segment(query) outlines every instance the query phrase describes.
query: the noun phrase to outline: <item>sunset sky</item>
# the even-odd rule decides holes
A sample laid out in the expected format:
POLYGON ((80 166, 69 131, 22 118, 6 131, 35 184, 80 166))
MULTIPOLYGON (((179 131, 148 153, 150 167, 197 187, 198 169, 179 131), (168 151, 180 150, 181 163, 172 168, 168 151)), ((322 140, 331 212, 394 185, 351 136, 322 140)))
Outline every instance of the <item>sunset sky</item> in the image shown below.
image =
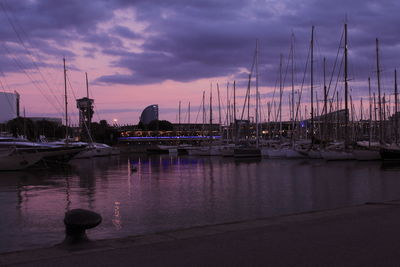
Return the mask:
MULTIPOLYGON (((315 47, 314 51, 315 89, 322 100, 323 71, 322 62, 326 56, 327 83, 332 78, 332 90, 339 74, 332 72, 343 30, 343 23, 348 22, 349 50, 349 82, 353 101, 358 105, 361 96, 367 102, 368 87, 367 78, 371 77, 372 92, 377 90, 375 52, 375 38, 379 38, 380 46, 383 91, 386 95, 393 94, 393 70, 399 66, 400 52, 400 2, 395 0, 376 1, 360 0, 263 0, 240 1, 236 0, 93 0, 89 1, 73 0, 0 0, 0 72, 1 90, 7 92, 18 91, 27 116, 39 116, 62 117, 64 110, 63 103, 64 85, 62 59, 66 58, 68 73, 68 88, 70 116, 75 123, 77 114, 75 100, 86 95, 85 72, 89 75, 90 97, 95 99, 95 109, 94 122, 105 118, 110 124, 115 117, 119 124, 138 124, 141 110, 152 104, 159 104, 160 118, 176 122, 180 100, 182 104, 182 121, 187 120, 187 105, 191 102, 191 122, 200 122, 201 118, 198 114, 203 92, 206 91, 206 105, 209 105, 209 88, 213 88, 214 117, 218 120, 217 83, 220 87, 221 103, 225 105, 227 82, 238 82, 237 101, 239 115, 243 102, 247 78, 253 59, 257 39, 259 43, 259 71, 262 112, 266 112, 266 103, 272 100, 279 78, 279 61, 282 53, 284 72, 287 66, 292 33, 294 37, 296 90, 300 90, 305 72, 302 101, 309 102, 309 64, 306 70, 307 56, 309 52, 312 25, 315 25, 315 47)), ((289 70, 285 80, 284 102, 288 104, 291 77, 289 70)), ((340 75, 337 89, 342 95, 344 81, 340 75)), ((343 49, 339 50, 339 66, 342 57, 343 49)), ((251 86, 254 94, 254 78, 251 86)), ((283 118, 289 118, 286 111, 283 118)), ((276 91, 274 101, 278 100, 276 91)))

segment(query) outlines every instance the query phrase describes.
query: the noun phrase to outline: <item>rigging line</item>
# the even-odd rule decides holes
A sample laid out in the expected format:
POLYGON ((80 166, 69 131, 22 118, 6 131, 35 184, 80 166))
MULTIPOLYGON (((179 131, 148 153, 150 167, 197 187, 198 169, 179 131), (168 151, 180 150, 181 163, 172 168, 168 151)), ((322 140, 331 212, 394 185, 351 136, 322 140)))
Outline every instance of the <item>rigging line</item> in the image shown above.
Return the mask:
MULTIPOLYGON (((333 93, 334 97, 337 91, 337 88, 341 78, 342 68, 344 60, 344 55, 342 55, 342 59, 341 59, 338 71, 338 74, 336 80, 334 89, 333 93)), ((334 98, 332 98, 332 103, 333 105, 334 98)))
MULTIPOLYGON (((310 60, 311 48, 311 46, 310 45, 308 52, 305 68, 303 74, 302 84, 301 85, 298 100, 298 102, 296 106, 296 111, 295 120, 297 121, 299 113, 299 111, 302 95, 305 82, 307 69, 308 69, 308 64, 310 60)), ((304 115, 307 116, 307 114, 304 115)))
MULTIPOLYGON (((77 99, 74 88, 73 87, 68 75, 66 77, 71 90, 74 98, 76 102, 77 99)), ((79 116, 78 115, 76 112, 75 110, 75 112, 71 112, 74 116, 75 118, 79 116)))
POLYGON ((48 83, 40 69, 37 65, 32 54, 27 47, 22 39, 15 26, 14 23, 12 23, 11 19, 3 3, 4 2, 0 2, 0 5, 3 11, 6 16, 8 21, 11 26, 17 37, 17 38, 29 56, 31 60, 34 67, 36 68, 42 79, 60 106, 62 106, 57 97, 56 97, 54 92, 48 83))
MULTIPOLYGON (((275 100, 274 100, 278 85, 279 75, 279 70, 278 68, 276 75, 276 77, 274 89, 272 96, 272 98, 270 102, 271 104, 274 103, 275 100)), ((271 114, 276 117, 276 112, 272 111, 272 108, 271 108, 268 113, 268 116, 271 116, 271 114)))
POLYGON ((335 62, 334 60, 334 65, 331 73, 331 77, 328 84, 327 89, 327 95, 329 96, 330 89, 334 74, 335 73, 338 60, 340 52, 340 50, 343 40, 344 34, 344 30, 342 30, 342 34, 340 40, 336 55, 335 62))
POLYGON ((63 113, 61 112, 57 106, 55 106, 54 102, 43 92, 42 88, 38 85, 38 81, 34 80, 30 75, 25 69, 24 66, 20 66, 22 65, 12 54, 6 46, 2 43, 1 46, 3 47, 13 60, 16 65, 28 78, 32 83, 53 107, 58 112, 61 114, 63 113))
MULTIPOLYGON (((283 80, 282 85, 282 89, 280 93, 280 97, 283 99, 285 84, 288 73, 289 66, 291 53, 291 48, 289 48, 289 57, 288 55, 286 66, 283 80)), ((280 113, 282 113, 282 107, 285 105, 282 103, 280 103, 280 113)))
POLYGON ((241 120, 243 120, 244 112, 245 112, 246 104, 250 105, 249 104, 250 100, 250 92, 251 80, 255 64, 256 58, 256 50, 255 53, 253 55, 253 59, 249 75, 248 80, 248 86, 246 92, 245 100, 243 106, 241 117, 241 120))

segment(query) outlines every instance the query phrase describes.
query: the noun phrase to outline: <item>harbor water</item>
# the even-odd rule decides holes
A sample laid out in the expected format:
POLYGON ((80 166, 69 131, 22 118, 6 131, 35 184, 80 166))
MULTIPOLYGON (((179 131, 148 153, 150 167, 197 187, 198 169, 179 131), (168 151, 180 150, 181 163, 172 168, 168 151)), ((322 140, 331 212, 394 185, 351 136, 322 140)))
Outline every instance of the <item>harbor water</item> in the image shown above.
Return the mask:
POLYGON ((274 160, 270 159, 236 160, 232 158, 159 155, 123 155, 119 156, 77 160, 59 168, 39 169, 0 173, 0 252, 14 251, 55 245, 63 240, 64 236, 63 218, 66 211, 76 208, 82 208, 96 211, 102 215, 104 221, 97 228, 87 231, 91 239, 115 238, 204 225, 245 220, 280 215, 350 206, 368 202, 400 199, 400 164, 387 165, 380 162, 359 162, 355 161, 327 162, 320 160, 274 160), (129 162, 133 162, 138 167, 136 172, 131 172, 129 162))

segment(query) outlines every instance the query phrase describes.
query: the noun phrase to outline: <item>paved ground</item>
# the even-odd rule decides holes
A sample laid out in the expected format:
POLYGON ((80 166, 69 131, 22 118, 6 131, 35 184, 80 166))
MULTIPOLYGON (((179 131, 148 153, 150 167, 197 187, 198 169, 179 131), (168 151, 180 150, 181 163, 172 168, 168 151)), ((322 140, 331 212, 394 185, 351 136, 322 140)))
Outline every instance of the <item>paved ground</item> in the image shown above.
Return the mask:
POLYGON ((165 266, 400 266, 400 202, 389 202, 387 203, 370 203, 365 205, 334 210, 300 214, 195 228, 120 239, 95 241, 82 246, 64 247, 59 246, 34 250, 0 254, 0 266, 165 266))

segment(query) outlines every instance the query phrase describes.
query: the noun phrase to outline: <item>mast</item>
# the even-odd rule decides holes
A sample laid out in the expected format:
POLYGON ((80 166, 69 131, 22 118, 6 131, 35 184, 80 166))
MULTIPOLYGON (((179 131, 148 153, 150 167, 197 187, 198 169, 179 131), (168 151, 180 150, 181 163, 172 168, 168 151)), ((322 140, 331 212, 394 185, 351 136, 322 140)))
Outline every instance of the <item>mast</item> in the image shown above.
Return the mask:
POLYGON ((339 93, 340 92, 336 91, 336 139, 339 140, 340 136, 340 125, 339 110, 340 110, 339 103, 339 93))
POLYGON ((219 85, 217 82, 217 86, 218 102, 219 117, 219 121, 220 127, 222 122, 221 119, 221 107, 220 96, 219 85))
POLYGON ((87 98, 89 98, 89 90, 88 81, 88 77, 87 72, 85 72, 86 80, 86 84, 87 94, 87 98))
POLYGON ((227 103, 226 121, 227 127, 227 139, 229 142, 229 136, 230 120, 231 116, 230 115, 230 108, 229 91, 229 82, 227 81, 226 95, 227 103))
POLYGON ((178 122, 180 128, 181 126, 181 101, 179 101, 179 107, 178 118, 178 122))
POLYGON ((345 37, 344 56, 344 72, 345 92, 345 149, 347 148, 349 143, 348 134, 349 115, 348 104, 348 49, 347 28, 347 24, 344 24, 345 37))
POLYGON ((234 81, 233 87, 234 91, 233 94, 234 92, 233 101, 233 114, 234 122, 233 126, 234 130, 233 132, 235 133, 235 144, 237 141, 236 119, 237 121, 236 116, 236 81, 234 81))
POLYGON ((190 107, 191 109, 190 105, 190 101, 189 100, 188 107, 188 123, 190 128, 190 116, 191 111, 190 107))
POLYGON ((295 137, 294 136, 295 121, 294 108, 295 108, 294 103, 295 102, 294 97, 294 35, 292 32, 291 41, 291 84, 292 88, 291 97, 291 107, 292 127, 291 131, 292 146, 294 146, 295 137))
POLYGON ((220 96, 219 85, 217 82, 217 89, 218 99, 218 103, 219 119, 219 134, 222 135, 221 132, 222 132, 222 128, 221 113, 221 107, 220 96))
POLYGON ((377 37, 376 40, 376 60, 377 74, 378 92, 378 105, 379 111, 378 109, 379 115, 379 142, 382 143, 383 143, 383 127, 382 122, 383 124, 382 117, 382 111, 381 92, 380 77, 379 50, 379 41, 377 37))
POLYGON ((372 103, 371 92, 371 88, 370 77, 368 77, 368 81, 369 97, 369 146, 371 145, 372 137, 372 103))
MULTIPOLYGON (((91 118, 91 109, 89 108, 87 108, 87 113, 86 115, 88 119, 88 125, 86 125, 89 138, 92 139, 91 134, 91 119, 88 118, 91 118)), ((86 71, 85 73, 86 81, 86 85, 87 95, 88 101, 90 101, 89 98, 89 90, 88 79, 88 75, 86 71)))
POLYGON ((203 91, 202 103, 203 107, 202 105, 203 113, 203 128, 202 126, 203 130, 203 134, 204 136, 205 124, 206 120, 205 113, 205 91, 203 91))
POLYGON ((65 117, 66 129, 65 133, 66 137, 66 141, 64 142, 68 143, 68 107, 67 90, 67 84, 66 67, 66 61, 64 56, 63 60, 64 74, 64 84, 65 102, 65 117))
POLYGON ((377 126, 378 128, 377 121, 377 114, 376 99, 376 95, 374 91, 373 95, 373 99, 374 111, 374 133, 375 139, 377 134, 376 132, 377 126))
MULTIPOLYGON (((210 119, 209 134, 210 142, 212 138, 212 136, 211 138, 212 128, 212 124, 213 120, 212 113, 212 83, 210 86, 210 119)), ((211 142, 210 143, 211 145, 211 142)))
POLYGON ((281 140, 282 138, 282 97, 283 93, 282 76, 282 63, 283 57, 281 53, 280 55, 280 60, 279 77, 279 84, 280 92, 279 109, 279 121, 280 119, 279 126, 279 136, 281 140))
POLYGON ((256 102, 256 112, 255 116, 256 124, 256 146, 258 149, 259 143, 259 104, 259 94, 258 81, 259 77, 258 68, 258 38, 256 41, 256 59, 255 57, 256 63, 256 102))
POLYGON ((310 137, 312 146, 314 143, 314 101, 313 82, 313 72, 314 58, 313 60, 314 55, 312 54, 314 54, 313 49, 314 51, 314 26, 312 26, 311 41, 311 53, 310 66, 311 70, 310 81, 311 99, 311 133, 310 137))
POLYGON ((328 108, 327 102, 328 98, 327 94, 326 77, 326 59, 324 56, 323 63, 323 69, 324 87, 324 105, 323 109, 324 119, 323 136, 323 138, 326 142, 327 138, 327 125, 328 121, 327 114, 327 106, 328 108))
POLYGON ((396 68, 394 72, 395 80, 395 108, 394 117, 393 115, 395 122, 395 144, 399 143, 398 142, 398 108, 398 97, 397 80, 397 70, 396 68))

